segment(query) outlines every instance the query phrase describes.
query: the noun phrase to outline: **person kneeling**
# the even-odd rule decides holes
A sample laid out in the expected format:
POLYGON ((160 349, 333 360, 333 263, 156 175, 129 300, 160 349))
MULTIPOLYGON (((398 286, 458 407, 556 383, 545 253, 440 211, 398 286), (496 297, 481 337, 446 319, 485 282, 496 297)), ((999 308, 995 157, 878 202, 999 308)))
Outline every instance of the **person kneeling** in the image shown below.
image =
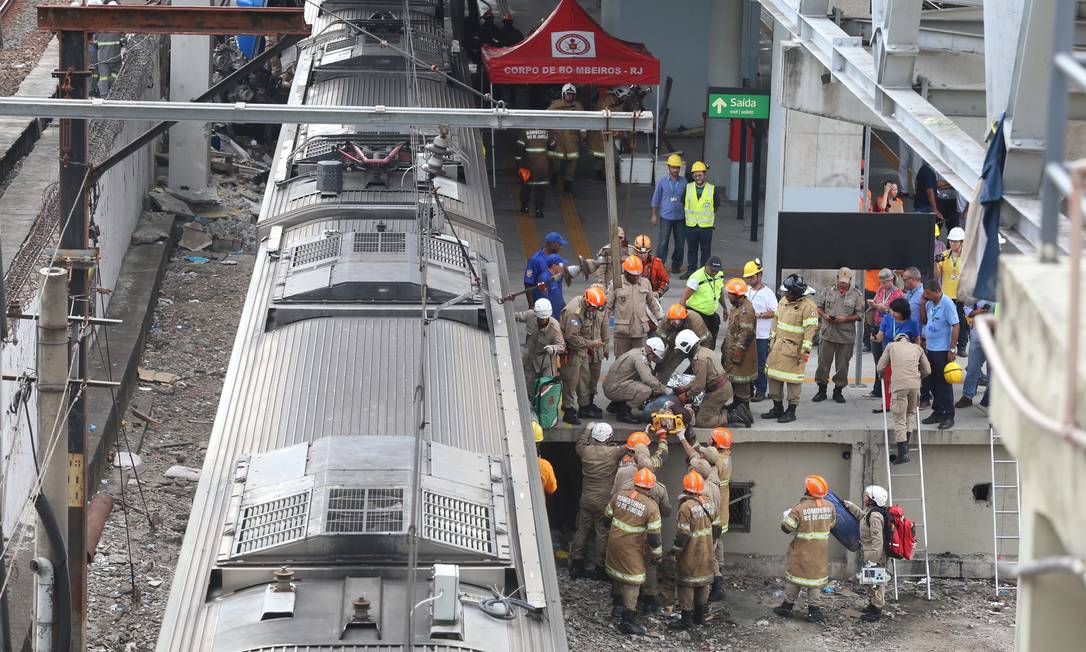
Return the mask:
POLYGON ((664 356, 665 348, 661 338, 654 337, 648 339, 643 347, 627 351, 618 357, 608 372, 603 385, 604 392, 607 398, 616 404, 617 420, 626 423, 640 423, 632 414, 632 407, 640 408, 652 397, 672 393, 672 390, 659 381, 653 374, 653 365, 664 356))

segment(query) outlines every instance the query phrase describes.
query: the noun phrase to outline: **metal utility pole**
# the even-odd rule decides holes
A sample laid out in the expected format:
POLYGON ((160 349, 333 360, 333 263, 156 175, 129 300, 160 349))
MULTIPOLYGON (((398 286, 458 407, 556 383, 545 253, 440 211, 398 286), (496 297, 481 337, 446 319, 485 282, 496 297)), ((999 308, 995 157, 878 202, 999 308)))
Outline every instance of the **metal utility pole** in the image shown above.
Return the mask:
POLYGON ((617 182, 615 168, 614 137, 612 132, 605 132, 604 141, 604 155, 606 195, 608 211, 608 224, 610 235, 610 280, 616 292, 621 285, 621 240, 618 234, 617 182))
MULTIPOLYGON (((68 503, 67 479, 68 471, 67 438, 64 434, 67 423, 62 419, 67 403, 69 368, 68 305, 66 284, 67 270, 51 266, 42 270, 41 312, 37 327, 37 387, 38 395, 37 458, 43 466, 40 471, 43 475, 41 493, 47 500, 53 512, 62 538, 68 531, 68 512, 64 508, 68 503), (56 438, 56 447, 51 446, 56 438)), ((56 569, 63 568, 67 555, 67 549, 53 550, 44 522, 38 519, 35 542, 35 558, 48 558, 56 569)), ((67 605, 56 605, 53 610, 54 619, 59 609, 68 609, 67 605)), ((53 650, 59 650, 59 642, 53 639, 53 650)))

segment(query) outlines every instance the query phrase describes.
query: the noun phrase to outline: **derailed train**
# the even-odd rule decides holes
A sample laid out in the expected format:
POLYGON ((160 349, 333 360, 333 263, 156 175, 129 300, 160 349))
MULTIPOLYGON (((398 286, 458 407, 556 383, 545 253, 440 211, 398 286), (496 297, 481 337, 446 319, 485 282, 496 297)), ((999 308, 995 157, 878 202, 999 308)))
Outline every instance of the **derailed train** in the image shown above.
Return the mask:
MULTIPOLYGON (((521 384, 518 347, 510 306, 498 303, 506 265, 495 229, 479 132, 468 129, 384 129, 366 125, 302 125, 284 125, 262 204, 259 251, 157 645, 160 651, 351 652, 398 650, 565 650, 566 644, 549 533, 521 384), (436 193, 427 169, 443 167, 436 193)), ((306 9, 313 35, 300 44, 290 104, 470 107, 473 98, 429 66, 460 79, 468 78, 441 11, 442 2, 400 2, 328 0, 306 9), (413 67, 396 50, 410 48, 421 62, 413 67)))

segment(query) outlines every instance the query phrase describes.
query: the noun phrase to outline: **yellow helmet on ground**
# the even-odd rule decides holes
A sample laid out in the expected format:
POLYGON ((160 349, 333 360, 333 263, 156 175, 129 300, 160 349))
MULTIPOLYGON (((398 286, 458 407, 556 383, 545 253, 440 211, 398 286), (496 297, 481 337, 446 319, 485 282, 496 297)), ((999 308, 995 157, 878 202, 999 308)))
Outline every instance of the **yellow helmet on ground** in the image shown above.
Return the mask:
POLYGON ((534 421, 532 423, 532 427, 534 435, 534 439, 536 443, 542 442, 544 438, 544 430, 538 422, 534 421))
POLYGON ((681 167, 683 163, 682 158, 679 154, 670 154, 667 159, 667 165, 673 167, 681 167))
POLYGON ((696 161, 690 168, 691 173, 701 172, 705 172, 708 170, 708 166, 704 162, 700 161, 696 161))
POLYGON ((943 369, 943 373, 945 381, 951 384, 963 384, 965 373, 960 364, 955 361, 949 361, 943 369))
POLYGON ((743 270, 743 277, 748 278, 762 272, 763 268, 760 259, 756 258, 745 263, 743 270))

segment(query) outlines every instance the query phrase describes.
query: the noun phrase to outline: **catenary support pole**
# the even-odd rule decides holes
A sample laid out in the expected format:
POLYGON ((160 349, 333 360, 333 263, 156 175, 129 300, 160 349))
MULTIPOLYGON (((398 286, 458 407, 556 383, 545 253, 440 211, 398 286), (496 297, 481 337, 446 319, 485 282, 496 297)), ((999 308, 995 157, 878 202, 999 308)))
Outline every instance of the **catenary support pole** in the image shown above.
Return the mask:
POLYGON ((760 171, 762 163, 761 144, 763 130, 759 121, 754 121, 753 138, 753 151, 751 193, 751 221, 750 240, 755 243, 758 239, 760 200, 760 171))
MULTIPOLYGON (((870 210, 867 199, 869 190, 870 164, 870 147, 871 131, 869 127, 863 127, 862 175, 861 204, 861 210, 866 211, 870 210)), ((855 387, 863 387, 862 371, 863 365, 863 342, 866 326, 864 312, 861 317, 860 326, 858 330, 855 351, 855 387)), ((866 270, 857 272, 857 286, 862 296, 866 296, 865 289, 866 270)))
POLYGON ((605 132, 604 160, 608 223, 610 238, 610 280, 616 291, 621 285, 621 243, 618 233, 617 183, 615 168, 614 139, 613 132, 605 132))

